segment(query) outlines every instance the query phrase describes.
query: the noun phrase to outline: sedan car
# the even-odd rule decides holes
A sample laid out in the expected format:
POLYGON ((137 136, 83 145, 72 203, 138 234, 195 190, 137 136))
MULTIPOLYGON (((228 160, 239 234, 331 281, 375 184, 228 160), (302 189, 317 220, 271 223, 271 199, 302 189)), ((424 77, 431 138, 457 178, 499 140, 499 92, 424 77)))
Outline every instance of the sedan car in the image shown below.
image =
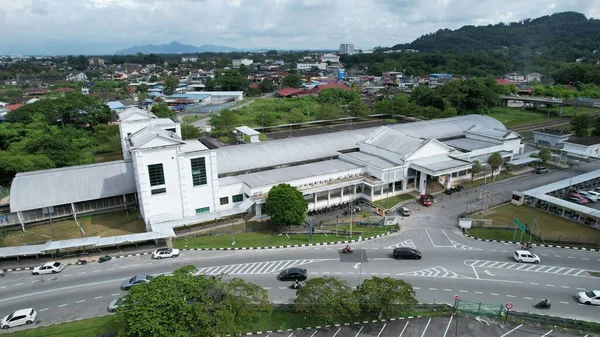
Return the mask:
POLYGON ((59 262, 48 262, 41 266, 35 267, 32 271, 32 275, 52 274, 58 273, 62 271, 64 267, 64 264, 59 262))
POLYGON ((398 212, 403 216, 410 216, 410 209, 408 207, 404 206, 400 207, 400 208, 398 212))
POLYGON ((594 194, 584 191, 577 191, 578 194, 586 199, 587 199, 592 202, 596 202, 598 201, 598 197, 594 194))
POLYGON ((4 270, 2 269, 0 269, 0 277, 3 277, 4 275, 4 270))
POLYGON ((152 255, 153 259, 171 258, 178 257, 180 253, 180 249, 166 248, 161 248, 156 250, 155 250, 152 255))
POLYGON ((598 290, 589 290, 591 291, 579 292, 576 297, 578 301, 583 304, 594 305, 600 305, 600 291, 598 290))
POLYGON ((110 302, 107 308, 108 311, 111 312, 115 312, 117 308, 123 305, 125 301, 126 298, 124 297, 113 300, 113 301, 110 302))
POLYGON ((548 173, 549 171, 547 167, 542 167, 544 166, 540 167, 539 167, 535 169, 535 173, 537 174, 541 174, 548 173))
POLYGON ((303 281, 307 279, 307 271, 306 269, 296 268, 290 268, 288 269, 282 270, 278 276, 279 280, 284 281, 303 281))
POLYGON ((123 290, 128 290, 136 286, 150 282, 153 277, 154 276, 148 275, 138 275, 131 278, 127 279, 122 283, 121 288, 123 290))
POLYGON ((0 323, 1 329, 6 329, 26 324, 30 324, 34 322, 37 316, 37 312, 32 308, 24 309, 15 311, 15 312, 4 317, 0 323))

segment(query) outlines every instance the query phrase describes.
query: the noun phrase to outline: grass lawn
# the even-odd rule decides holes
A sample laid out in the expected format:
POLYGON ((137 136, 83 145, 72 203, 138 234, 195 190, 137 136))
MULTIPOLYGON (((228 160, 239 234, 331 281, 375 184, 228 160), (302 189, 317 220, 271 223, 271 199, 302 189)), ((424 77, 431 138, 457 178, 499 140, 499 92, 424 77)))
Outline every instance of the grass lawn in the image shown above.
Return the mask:
POLYGON ((201 115, 187 115, 182 118, 182 120, 183 122, 190 123, 200 120, 202 117, 201 115))
MULTIPOLYGON (((483 239, 498 240, 515 241, 519 241, 521 237, 521 233, 518 229, 516 232, 516 236, 514 230, 496 229, 480 228, 478 229, 470 229, 468 232, 471 236, 483 239)), ((529 234, 524 233, 522 238, 522 242, 530 242, 530 239, 529 234)), ((531 242, 537 242, 534 237, 531 242)))
POLYGON ((588 274, 590 274, 592 276, 596 277, 600 277, 600 272, 590 272, 592 271, 588 272, 588 274))
MULTIPOLYGON (((235 234, 235 247, 254 247, 277 246, 305 244, 309 243, 309 234, 290 234, 287 236, 284 234, 278 234, 258 232, 243 233, 235 234)), ((232 241, 234 237, 231 233, 227 235, 201 236, 197 237, 187 238, 187 248, 221 248, 232 247, 232 241)), ((379 227, 378 231, 374 230, 375 227, 353 226, 353 234, 351 238, 350 235, 313 234, 312 239, 312 243, 322 243, 349 240, 350 239, 357 239, 360 234, 356 234, 356 232, 364 232, 366 236, 377 235, 372 233, 380 234, 385 231, 383 227, 379 227)), ((181 239, 173 240, 174 247, 179 248, 186 248, 186 239, 181 239)), ((346 229, 349 227, 339 226, 339 230, 346 229)))
POLYGON ((115 320, 115 315, 107 315, 105 316, 97 317, 73 322, 65 323, 57 325, 27 330, 6 334, 6 336, 17 337, 37 337, 41 336, 48 337, 96 337, 111 332, 115 332, 121 327, 115 320))
POLYGON ((394 196, 389 198, 383 199, 373 202, 376 205, 383 208, 388 209, 392 208, 392 207, 401 202, 410 200, 414 200, 417 198, 413 195, 409 194, 399 194, 401 195, 394 196))
MULTIPOLYGON (((105 237, 145 232, 145 225, 142 219, 139 220, 135 211, 130 211, 128 216, 125 211, 120 211, 83 217, 79 217, 78 221, 84 231, 86 236, 101 236, 105 237)), ((39 225, 26 227, 26 231, 9 231, 4 234, 0 240, 0 246, 20 246, 26 244, 42 243, 51 240, 53 235, 52 228, 49 223, 39 225)), ((68 220, 53 221, 54 232, 56 236, 54 240, 64 240, 68 239, 81 238, 81 233, 77 225, 73 219, 66 219, 68 220)))
MULTIPOLYGON (((540 109, 540 112, 532 111, 521 108, 495 108, 487 115, 500 121, 508 128, 525 125, 538 123, 543 122, 547 120, 547 110, 543 112, 540 109)), ((550 120, 558 118, 554 117, 551 115, 550 120)))
POLYGON ((490 177, 479 179, 473 181, 469 181, 464 183, 463 186, 467 188, 479 186, 484 185, 487 181, 487 184, 500 181, 506 179, 514 177, 514 175, 505 171, 503 171, 499 174, 495 175, 493 179, 490 177))
MULTIPOLYGON (((507 204, 490 210, 485 213, 477 213, 470 216, 472 218, 492 219, 494 226, 501 227, 514 228, 513 218, 517 218, 524 224, 529 224, 532 230, 534 235, 540 236, 544 241, 559 241, 572 243, 589 244, 598 244, 600 241, 600 230, 595 229, 537 209, 526 206, 516 206, 511 204, 507 204), (533 220, 535 217, 537 226, 533 226, 533 220)), ((485 235, 489 239, 495 239, 488 236, 496 234, 483 234, 487 229, 478 229, 469 231, 471 235, 483 238, 485 237, 473 234, 485 235)))
POLYGON ((109 152, 97 153, 93 155, 93 162, 96 163, 110 162, 111 161, 123 160, 123 155, 121 151, 117 151, 115 152, 109 152))

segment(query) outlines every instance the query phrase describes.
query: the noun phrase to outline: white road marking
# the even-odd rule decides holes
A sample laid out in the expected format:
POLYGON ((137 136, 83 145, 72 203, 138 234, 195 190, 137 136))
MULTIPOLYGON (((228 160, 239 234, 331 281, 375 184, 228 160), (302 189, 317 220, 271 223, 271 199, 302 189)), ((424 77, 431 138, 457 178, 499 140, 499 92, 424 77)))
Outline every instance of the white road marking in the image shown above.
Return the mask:
POLYGON ((558 258, 559 258, 563 256, 557 255, 553 255, 558 258))
POLYGON ((581 258, 584 260, 591 260, 588 258, 581 258))
POLYGON ((571 287, 567 286, 561 286, 561 288, 569 289, 571 287))
POLYGON ((69 277, 73 275, 70 274, 66 274, 68 275, 64 275, 63 277, 69 277))
POLYGON ((451 316, 451 317, 448 324, 443 336, 444 337, 446 337, 447 334, 449 329, 452 322, 453 316, 451 316))
POLYGON ((115 293, 111 294, 111 296, 118 296, 121 294, 119 293, 115 293))
POLYGON ((17 283, 19 284, 15 284, 15 286, 19 286, 24 284, 22 283, 17 283))
POLYGON ((77 273, 80 275, 86 274, 88 272, 79 272, 81 273, 77 273))
POLYGON ((540 337, 548 336, 552 331, 553 333, 553 330, 552 330, 549 331, 540 337))
POLYGON ((569 259, 574 259, 577 257, 568 256, 569 259))
POLYGON ((449 292, 453 291, 450 289, 443 289, 443 291, 449 292))
POLYGON ((418 287, 413 287, 414 290, 419 290, 422 288, 418 287))
POLYGON ((437 291, 437 289, 435 288, 429 288, 429 290, 433 291, 437 291))
POLYGON ((355 336, 356 337, 358 337, 359 336, 361 331, 364 329, 364 325, 362 326, 361 327, 355 336))
POLYGON ((48 308, 45 308, 38 310, 38 312, 46 311, 50 309, 48 308))
POLYGON ((496 293, 492 293, 490 295, 494 296, 498 296, 500 295, 496 293))
POLYGON ((95 270, 92 272, 96 273, 97 272, 101 272, 101 270, 95 270))
POLYGON ((425 334, 429 325, 431 321, 431 318, 430 318, 427 323, 425 327, 421 336, 421 337, 425 336, 425 334))
POLYGON ((100 299, 104 296, 98 296, 93 299, 100 299))
POLYGON ((85 300, 79 300, 81 301, 76 301, 76 304, 85 302, 85 300))
POLYGON ((106 271, 114 270, 114 268, 109 268, 105 270, 108 270, 106 271))
POLYGON ((513 295, 506 295, 506 296, 511 298, 515 298, 515 296, 513 295))
POLYGON ((474 293, 479 294, 483 294, 483 292, 477 291, 474 293))
POLYGON ((506 333, 499 337, 504 337, 517 330, 521 327, 522 327, 523 324, 521 324, 519 325, 513 329, 506 333))
POLYGON ((539 285, 539 283, 531 282, 529 283, 532 285, 539 285))
POLYGON ((583 291, 587 290, 588 289, 582 288, 577 288, 575 289, 583 291))
POLYGON ((532 300, 534 298, 528 297, 524 297, 524 299, 528 300, 532 300))
POLYGON ((472 267, 472 269, 477 279, 479 279, 479 275, 478 274, 475 267, 472 267))
POLYGON ((41 281, 39 280, 36 280, 32 281, 32 283, 36 283, 41 281))
POLYGON ((314 337, 319 331, 320 330, 316 330, 311 336, 312 337, 314 337))
POLYGON ((554 285, 550 284, 546 284, 547 287, 554 287, 554 285))
POLYGON ((64 307, 68 305, 69 304, 63 304, 56 306, 58 307, 61 308, 59 307, 64 307))
POLYGON ((404 327, 399 336, 399 337, 403 337, 402 336, 408 325, 410 321, 407 321, 404 327))
POLYGON ((337 335, 341 329, 340 327, 336 332, 332 337, 338 336, 337 335))
POLYGON ((463 290, 459 290, 460 293, 466 293, 469 291, 463 290))
POLYGON ((568 304, 570 303, 565 301, 561 301, 559 303, 564 304, 568 304))
POLYGON ((380 337, 385 328, 387 324, 388 323, 384 323, 384 325, 377 336, 378 337, 380 337))
POLYGON ((287 287, 278 287, 278 289, 282 290, 287 289, 287 287))

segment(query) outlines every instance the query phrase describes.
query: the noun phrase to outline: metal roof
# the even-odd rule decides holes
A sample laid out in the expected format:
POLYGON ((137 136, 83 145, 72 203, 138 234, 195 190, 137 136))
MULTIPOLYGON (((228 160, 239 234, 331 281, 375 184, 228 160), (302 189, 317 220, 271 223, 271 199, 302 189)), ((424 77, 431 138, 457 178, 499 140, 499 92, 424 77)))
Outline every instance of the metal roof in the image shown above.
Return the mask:
POLYGON ((285 182, 289 182, 301 179, 307 178, 355 169, 358 169, 362 167, 351 163, 335 159, 336 160, 331 160, 289 167, 235 176, 250 187, 270 186, 285 182))
POLYGON ((595 170, 576 176, 558 181, 532 189, 522 192, 522 193, 533 196, 536 195, 549 193, 558 190, 590 180, 597 178, 600 178, 600 170, 595 170))
POLYGON ((426 140, 405 135, 399 132, 386 127, 381 127, 368 138, 361 142, 361 144, 365 144, 391 152, 398 154, 403 158, 404 158, 413 153, 425 144, 426 140))
POLYGON ((151 232, 145 233, 140 233, 124 235, 100 238, 96 243, 95 246, 98 247, 112 246, 116 245, 147 241, 152 240, 166 238, 171 237, 171 236, 163 233, 151 232))
POLYGON ((183 93, 181 94, 174 94, 167 97, 168 98, 181 99, 200 100, 204 100, 212 95, 208 94, 194 93, 183 93))
POLYGON ((7 257, 22 256, 26 256, 37 255, 42 253, 42 249, 47 245, 45 243, 40 245, 28 245, 24 246, 6 247, 0 247, 0 257, 6 258, 7 257))
MULTIPOLYGON (((339 151, 355 148, 359 148, 357 144, 379 128, 378 127, 355 130, 343 131, 325 134, 269 141, 221 148, 216 150, 218 169, 219 174, 223 174, 246 171, 254 169, 337 156, 339 151)), ((479 115, 464 115, 450 118, 393 125, 387 127, 391 129, 416 138, 432 138, 441 139, 460 136, 464 135, 466 131, 474 125, 479 125, 488 129, 506 130, 503 124, 492 117, 479 115)))
POLYGON ((242 127, 237 127, 234 129, 248 136, 260 135, 260 132, 246 126, 240 126, 242 127))
POLYGON ((10 197, 10 211, 15 212, 29 210, 84 201, 123 195, 136 192, 133 166, 131 161, 115 161, 110 162, 30 172, 18 173, 12 181, 10 197))
POLYGON ((410 163, 410 166, 414 166, 419 168, 423 168, 432 171, 430 172, 443 173, 449 170, 455 169, 458 170, 471 168, 473 164, 467 161, 457 159, 444 155, 440 155, 433 157, 425 158, 416 160, 410 163))
POLYGON ((59 249, 73 248, 80 247, 95 246, 101 236, 95 236, 93 237, 87 237, 78 239, 74 239, 54 241, 48 242, 42 251, 51 251, 59 249))
POLYGON ((451 147, 467 151, 472 151, 478 149, 486 148, 498 145, 498 143, 489 142, 476 139, 466 138, 458 138, 460 139, 455 139, 443 141, 444 144, 451 147))
POLYGON ((506 163, 509 164, 514 165, 518 165, 527 164, 533 162, 540 162, 542 161, 538 158, 530 157, 525 156, 527 157, 516 158, 512 158, 514 159, 506 163))
POLYGON ((180 144, 184 144, 184 143, 175 132, 168 131, 154 126, 148 126, 127 137, 132 147, 135 148, 140 146, 157 137, 171 139, 175 141, 180 144))
POLYGON ((400 165, 382 157, 381 157, 363 152, 350 152, 343 155, 346 156, 365 164, 365 165, 369 165, 373 166, 377 168, 384 169, 395 167, 400 165))
POLYGON ((480 126, 479 125, 475 125, 467 131, 467 133, 486 137, 498 140, 502 140, 514 138, 520 137, 515 133, 504 129, 500 130, 492 129, 480 126))

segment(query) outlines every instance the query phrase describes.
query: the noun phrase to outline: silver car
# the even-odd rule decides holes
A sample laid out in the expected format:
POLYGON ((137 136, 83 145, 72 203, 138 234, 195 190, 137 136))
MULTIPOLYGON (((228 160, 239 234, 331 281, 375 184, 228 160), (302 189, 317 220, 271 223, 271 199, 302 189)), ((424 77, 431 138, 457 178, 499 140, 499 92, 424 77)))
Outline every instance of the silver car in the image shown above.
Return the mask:
POLYGON ((150 280, 154 277, 150 275, 138 275, 131 278, 126 279, 122 284, 121 287, 122 290, 128 290, 135 286, 146 283, 150 282, 150 280))
POLYGON ((115 312, 117 308, 118 308, 124 304, 126 298, 124 297, 113 300, 113 301, 110 302, 107 308, 108 311, 111 312, 115 312))

